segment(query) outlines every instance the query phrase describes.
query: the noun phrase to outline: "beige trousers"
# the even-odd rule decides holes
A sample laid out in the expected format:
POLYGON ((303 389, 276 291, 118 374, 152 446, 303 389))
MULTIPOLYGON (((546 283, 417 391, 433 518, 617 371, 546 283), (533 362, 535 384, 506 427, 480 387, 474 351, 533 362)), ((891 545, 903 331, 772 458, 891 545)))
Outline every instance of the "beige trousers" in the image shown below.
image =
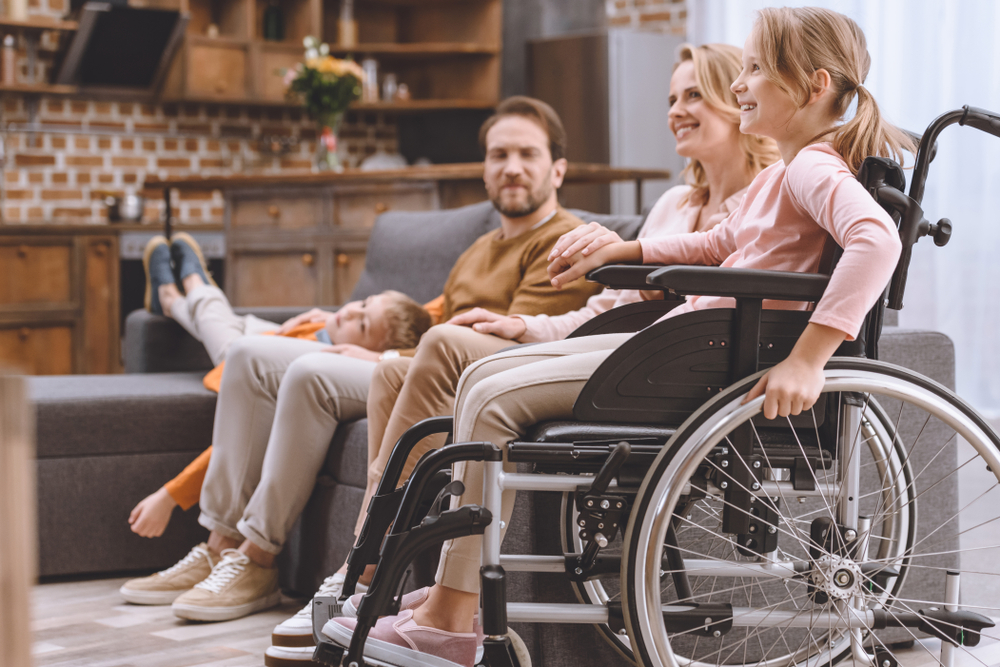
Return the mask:
MULTIPOLYGON (((443 324, 431 328, 421 339, 413 358, 402 357, 380 363, 374 372, 368 400, 368 459, 367 490, 355 531, 358 536, 365 521, 369 501, 380 480, 393 448, 400 437, 409 427, 426 418, 454 414, 456 388, 464 370, 476 361, 517 343, 490 335, 480 334, 468 327, 443 324)), ((416 463, 425 452, 441 447, 445 440, 444 434, 424 438, 411 452, 404 467, 400 482, 407 480, 416 463)))
POLYGON ((220 364, 225 358, 229 347, 237 339, 247 335, 259 334, 277 329, 279 325, 250 315, 241 316, 234 313, 222 290, 211 285, 202 285, 175 300, 171 306, 170 317, 176 321, 205 347, 214 365, 220 364))
POLYGON ((371 376, 377 363, 319 351, 325 346, 317 342, 274 336, 246 336, 234 342, 228 352, 215 416, 212 455, 201 493, 199 521, 204 527, 236 540, 247 539, 268 553, 280 553, 288 533, 308 500, 339 422, 364 418, 371 376))
MULTIPOLYGON (((611 334, 578 338, 530 346, 491 356, 470 366, 459 381, 456 406, 455 442, 490 441, 505 451, 507 444, 523 435, 533 425, 543 421, 572 418, 573 405, 585 383, 610 353, 634 334, 611 334)), ((444 543, 436 581, 443 586, 472 593, 480 591, 481 536, 469 536, 444 543)), ((453 507, 483 503, 483 464, 476 462, 465 462, 454 465, 453 477, 465 483, 465 494, 451 502, 453 507)), ((493 519, 509 524, 514 502, 514 492, 509 491, 502 494, 502 515, 493 519)), ((515 465, 505 462, 505 470, 514 471, 515 465)))

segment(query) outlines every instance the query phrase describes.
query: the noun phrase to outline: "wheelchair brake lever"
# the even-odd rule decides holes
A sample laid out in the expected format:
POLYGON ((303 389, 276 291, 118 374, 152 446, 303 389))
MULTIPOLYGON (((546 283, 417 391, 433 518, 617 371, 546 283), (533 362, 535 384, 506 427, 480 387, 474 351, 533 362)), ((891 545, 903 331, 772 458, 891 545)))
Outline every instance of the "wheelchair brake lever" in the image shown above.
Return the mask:
POLYGON ((461 496, 465 491, 465 485, 459 480, 453 480, 440 490, 427 513, 426 517, 436 517, 440 515, 442 510, 441 508, 446 497, 451 496, 461 496))

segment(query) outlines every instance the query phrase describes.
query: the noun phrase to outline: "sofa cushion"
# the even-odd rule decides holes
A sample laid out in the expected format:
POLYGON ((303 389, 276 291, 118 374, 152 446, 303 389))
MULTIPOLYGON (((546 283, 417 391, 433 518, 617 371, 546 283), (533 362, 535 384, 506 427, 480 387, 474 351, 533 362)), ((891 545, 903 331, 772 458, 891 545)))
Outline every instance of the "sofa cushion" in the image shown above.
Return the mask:
MULTIPOLYGON (((202 386, 202 372, 129 375, 40 376, 29 378, 30 395, 37 409, 38 459, 135 453, 140 454, 175 452, 188 452, 192 458, 210 445, 217 396, 202 386)), ((180 470, 171 472, 164 471, 164 481, 180 470)))
POLYGON ((456 260, 476 239, 500 224, 499 215, 489 201, 454 209, 423 212, 387 212, 378 217, 370 235, 364 269, 351 295, 351 299, 362 299, 388 289, 404 292, 419 302, 426 302, 439 295, 456 260))

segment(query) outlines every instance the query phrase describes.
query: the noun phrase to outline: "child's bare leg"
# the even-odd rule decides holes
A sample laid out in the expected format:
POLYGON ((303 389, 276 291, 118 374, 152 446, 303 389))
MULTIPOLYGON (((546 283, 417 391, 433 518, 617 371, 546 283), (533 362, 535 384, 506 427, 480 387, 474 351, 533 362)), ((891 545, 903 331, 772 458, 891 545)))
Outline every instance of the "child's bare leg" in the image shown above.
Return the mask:
POLYGON ((166 317, 172 317, 172 306, 177 299, 181 297, 181 293, 174 283, 161 284, 158 288, 158 294, 163 313, 166 317))
POLYGON ((447 632, 468 633, 473 631, 473 619, 478 610, 479 602, 479 594, 462 591, 435 584, 430 590, 427 600, 413 611, 413 619, 417 625, 436 628, 447 632))
POLYGON ((153 538, 162 535, 170 520, 172 512, 177 504, 164 487, 162 487, 138 503, 130 514, 128 521, 133 532, 143 537, 153 538))
MULTIPOLYGON (((365 585, 369 585, 374 575, 376 568, 376 564, 369 564, 365 569, 363 573, 359 576, 358 583, 365 585)), ((337 572, 337 574, 344 574, 346 575, 348 567, 346 561, 337 572)))

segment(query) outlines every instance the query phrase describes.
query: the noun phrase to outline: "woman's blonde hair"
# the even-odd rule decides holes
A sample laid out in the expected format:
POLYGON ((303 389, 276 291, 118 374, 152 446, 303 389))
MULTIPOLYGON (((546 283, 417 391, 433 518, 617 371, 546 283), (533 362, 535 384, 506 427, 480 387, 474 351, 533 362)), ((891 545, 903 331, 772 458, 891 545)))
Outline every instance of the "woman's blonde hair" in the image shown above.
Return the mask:
MULTIPOLYGON (((726 44, 709 44, 698 46, 684 44, 679 47, 674 70, 688 60, 693 63, 696 78, 702 98, 723 118, 737 126, 740 122, 739 104, 730 87, 742 70, 742 49, 726 44)), ((780 158, 775 142, 769 138, 740 133, 739 143, 745 157, 748 170, 753 176, 780 158)), ((689 201, 707 201, 708 183, 704 167, 697 159, 691 159, 682 174, 686 183, 693 189, 680 204, 684 205, 689 201)))
MULTIPOLYGON (((851 120, 834 129, 831 141, 834 148, 845 160, 855 174, 867 156, 875 155, 902 160, 902 150, 915 151, 915 146, 909 136, 883 119, 875 99, 863 85, 869 71, 871 61, 864 34, 855 21, 839 13, 821 8, 807 7, 803 8, 767 8, 759 11, 751 37, 764 76, 804 107, 812 94, 812 74, 820 69, 827 70, 831 79, 831 89, 835 97, 834 110, 838 120, 843 118, 855 97, 858 101, 856 113, 851 120)), ((831 134, 827 131, 816 138, 831 134)))

